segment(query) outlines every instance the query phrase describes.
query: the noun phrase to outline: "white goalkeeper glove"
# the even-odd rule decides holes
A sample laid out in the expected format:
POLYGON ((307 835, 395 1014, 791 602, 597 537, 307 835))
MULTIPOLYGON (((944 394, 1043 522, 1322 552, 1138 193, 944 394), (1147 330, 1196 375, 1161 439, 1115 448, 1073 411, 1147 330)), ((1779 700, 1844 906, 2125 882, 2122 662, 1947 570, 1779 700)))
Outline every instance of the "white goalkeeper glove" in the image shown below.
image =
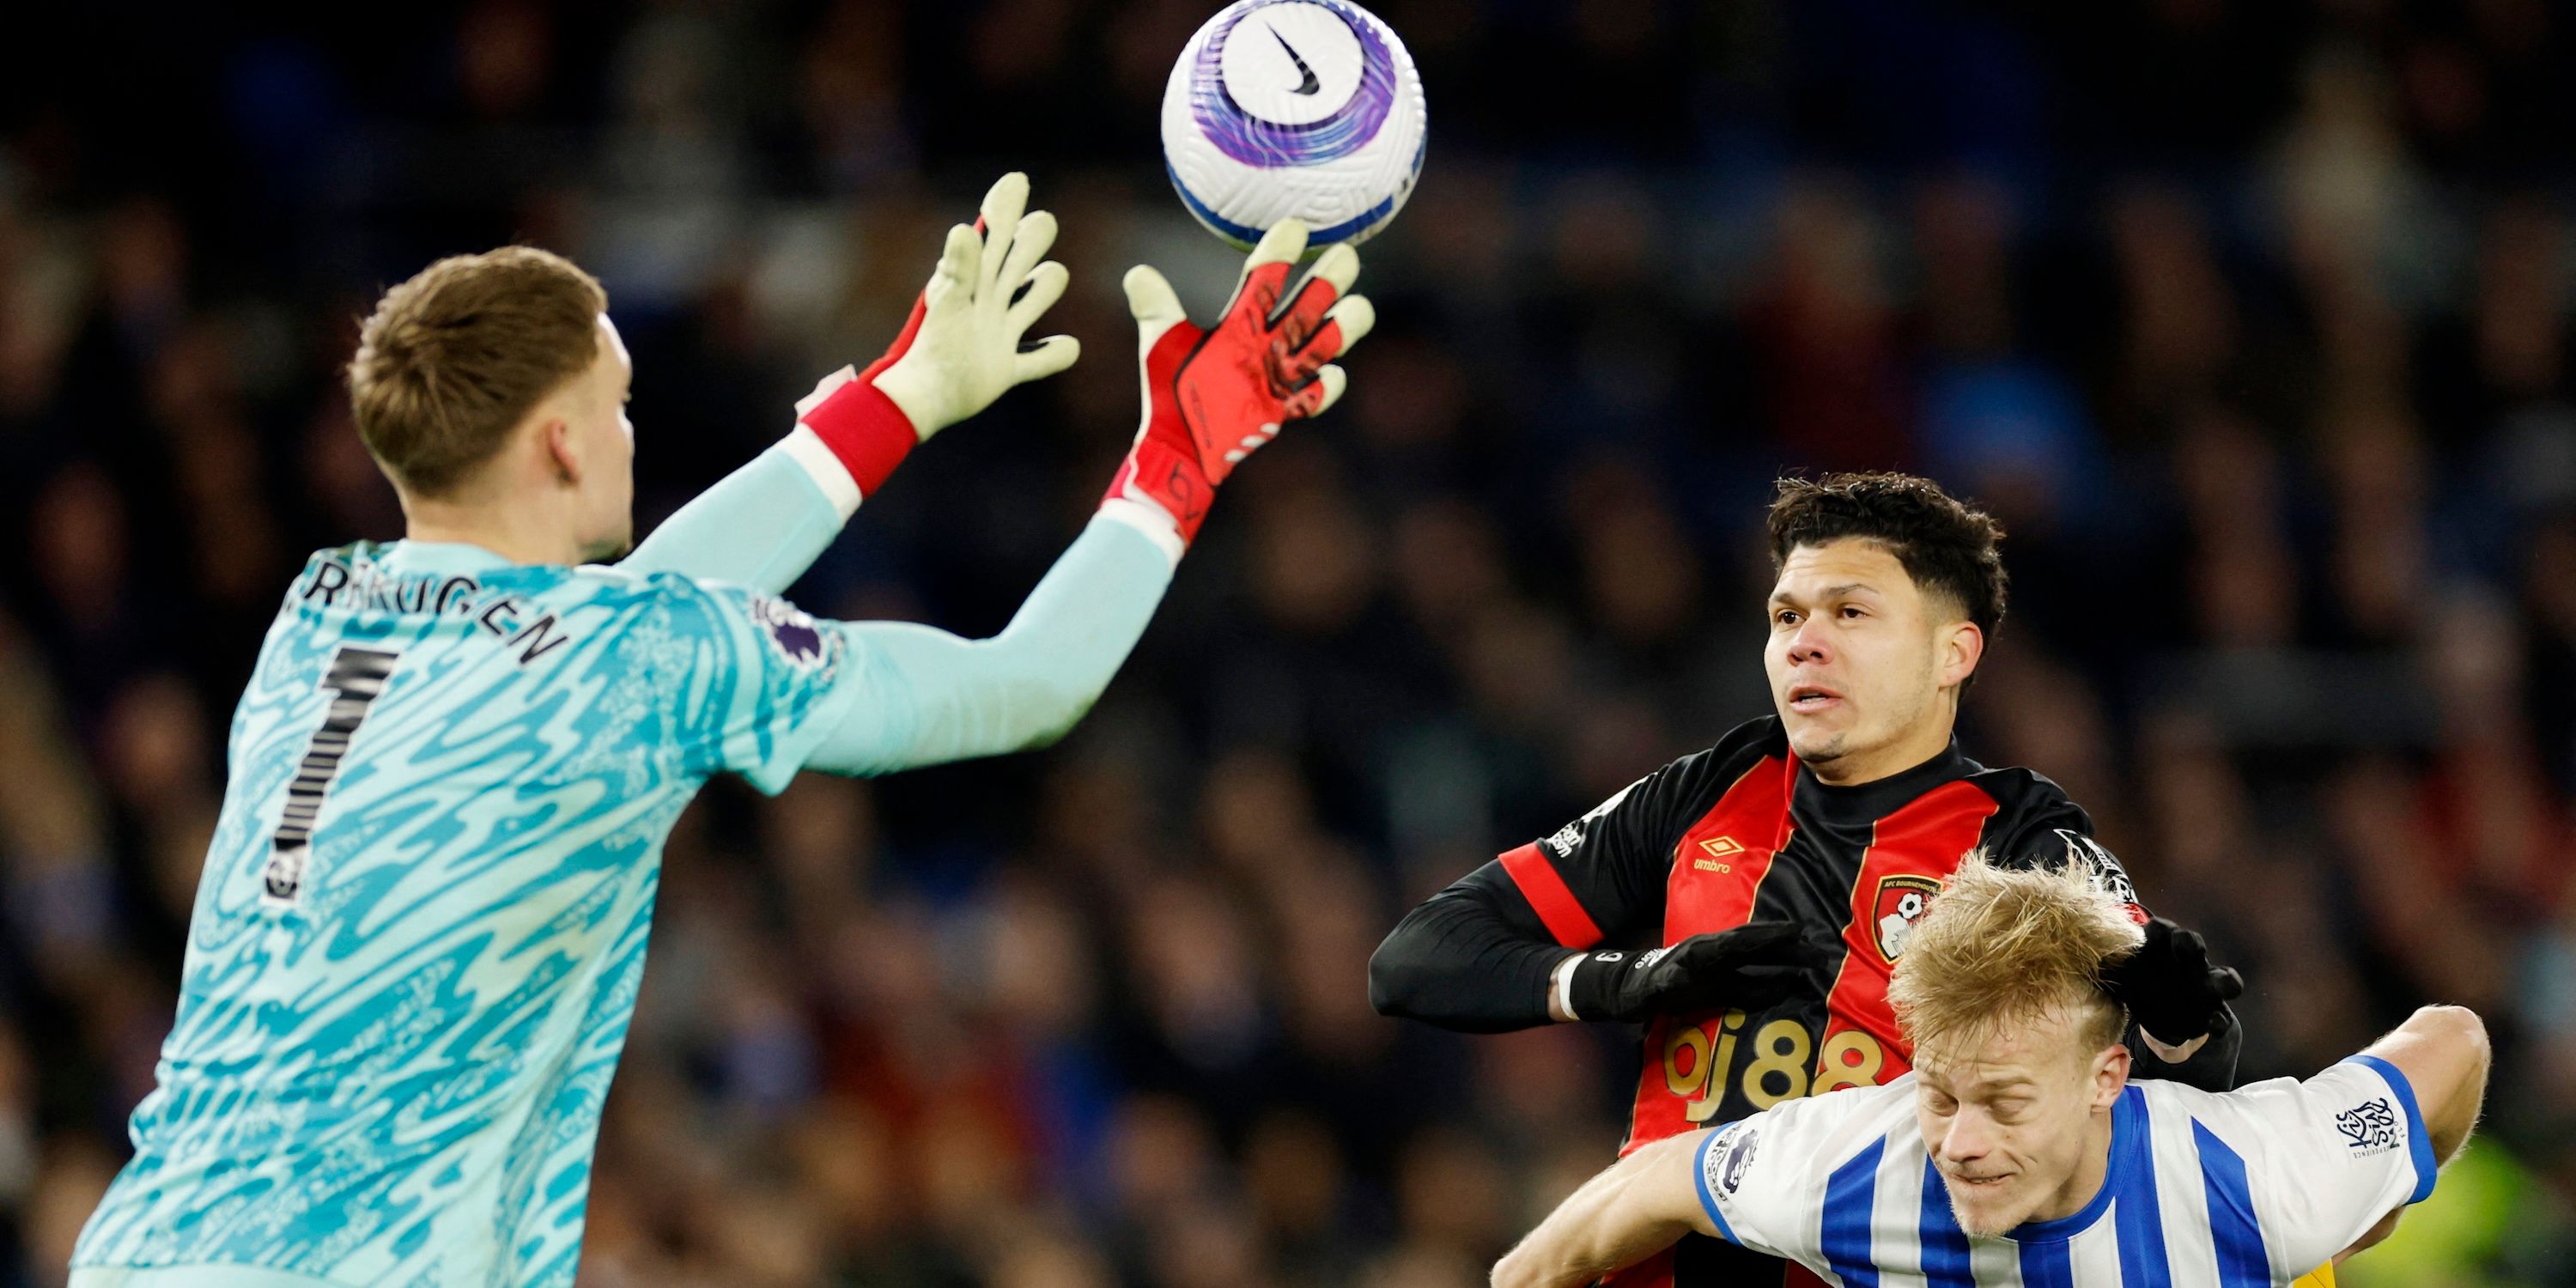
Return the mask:
POLYGON ((861 494, 872 494, 912 446, 983 410, 1009 388, 1065 370, 1079 357, 1079 342, 1063 334, 1024 346, 1024 335, 1064 293, 1070 276, 1062 264, 1043 259, 1058 233, 1055 218, 1046 211, 1025 211, 1029 188, 1026 175, 1012 171, 987 191, 975 226, 952 226, 934 273, 893 346, 864 372, 844 368, 826 377, 798 406, 799 422, 818 436, 849 471, 861 494))

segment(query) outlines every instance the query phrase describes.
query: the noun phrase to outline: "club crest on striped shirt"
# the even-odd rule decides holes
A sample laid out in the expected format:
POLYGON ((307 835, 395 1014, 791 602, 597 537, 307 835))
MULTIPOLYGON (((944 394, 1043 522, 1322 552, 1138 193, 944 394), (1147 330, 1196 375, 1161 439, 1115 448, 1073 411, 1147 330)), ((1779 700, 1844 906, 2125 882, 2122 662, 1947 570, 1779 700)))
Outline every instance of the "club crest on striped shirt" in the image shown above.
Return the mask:
POLYGON ((1891 964, 1900 956, 1911 933, 1941 888, 1939 880, 1915 874, 1896 874, 1882 878, 1874 898, 1872 920, 1876 944, 1883 957, 1891 964))

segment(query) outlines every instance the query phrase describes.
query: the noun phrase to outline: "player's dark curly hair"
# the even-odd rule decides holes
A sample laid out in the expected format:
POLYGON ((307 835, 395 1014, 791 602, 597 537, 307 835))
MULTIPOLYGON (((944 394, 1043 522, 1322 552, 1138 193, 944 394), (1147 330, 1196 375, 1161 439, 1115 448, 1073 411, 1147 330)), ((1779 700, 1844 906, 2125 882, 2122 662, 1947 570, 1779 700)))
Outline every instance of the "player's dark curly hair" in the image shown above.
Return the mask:
POLYGON ((2008 580, 1998 549, 2003 530, 1992 516, 1947 494, 1930 479, 1893 472, 1835 473, 1820 479, 1780 478, 1767 525, 1775 572, 1795 548, 1854 536, 1875 541, 1889 549, 1924 593, 1945 597, 1959 608, 1963 617, 1991 636, 2005 614, 2008 580))

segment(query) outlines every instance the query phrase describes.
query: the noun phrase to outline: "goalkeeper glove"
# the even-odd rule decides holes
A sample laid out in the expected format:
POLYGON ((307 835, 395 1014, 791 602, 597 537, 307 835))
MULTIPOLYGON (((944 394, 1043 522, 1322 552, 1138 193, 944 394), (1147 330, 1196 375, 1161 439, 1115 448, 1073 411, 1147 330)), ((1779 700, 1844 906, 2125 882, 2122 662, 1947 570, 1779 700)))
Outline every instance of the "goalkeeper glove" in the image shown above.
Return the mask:
POLYGON ((2128 1010, 2143 1032, 2161 1042, 2178 1046, 2221 1031, 2228 1021, 2227 1002, 2244 994, 2243 978, 2233 969, 2212 966, 2204 937, 2160 916, 2147 921, 2142 947, 2106 970, 2103 988, 2128 1010))
POLYGON ((1054 216, 1044 211, 1025 212, 1028 178, 1015 171, 1005 175, 986 193, 976 225, 951 227, 938 265, 891 348, 862 372, 844 368, 825 378, 797 407, 799 423, 816 434, 848 470, 861 495, 873 494, 914 445, 979 412, 1013 386, 1061 372, 1079 357, 1078 341, 1062 334, 1025 346, 1021 337, 1063 295, 1070 276, 1062 264, 1043 259, 1058 232, 1054 216))
POLYGON ((1347 378, 1332 361, 1374 327, 1374 308, 1364 297, 1346 294, 1359 271, 1359 258, 1346 244, 1330 247, 1292 291, 1290 273, 1306 249, 1307 231, 1297 220, 1273 225, 1250 254, 1233 296, 1213 328, 1192 325, 1167 280, 1149 265, 1132 268, 1123 283, 1137 325, 1146 403, 1140 429, 1104 500, 1147 504, 1170 518, 1184 547, 1198 532, 1214 492, 1240 461, 1276 436, 1285 421, 1316 415, 1339 399, 1347 378))
POLYGON ((1567 1013, 1578 1019, 1641 1022, 1657 1015, 1703 1013, 1724 1008, 1755 1010, 1783 1000, 1806 986, 1808 973, 1821 969, 1830 954, 1808 940, 1798 922, 1763 920, 1727 930, 1690 936, 1671 946, 1642 953, 1615 951, 1593 953, 1576 961, 1564 990, 1567 1013))

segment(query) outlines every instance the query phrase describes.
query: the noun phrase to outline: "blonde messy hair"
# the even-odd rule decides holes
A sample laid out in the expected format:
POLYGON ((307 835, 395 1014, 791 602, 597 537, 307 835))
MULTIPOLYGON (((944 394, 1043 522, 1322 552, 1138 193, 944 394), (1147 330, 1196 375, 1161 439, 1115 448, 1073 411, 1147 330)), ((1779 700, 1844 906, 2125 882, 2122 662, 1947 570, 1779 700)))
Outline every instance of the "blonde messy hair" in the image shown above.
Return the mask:
POLYGON ((2096 1052, 2121 1041, 2127 1014, 2101 987, 2105 970, 2139 948, 2144 934, 2088 864, 2071 863, 2059 869, 1999 869, 1980 851, 1969 854, 1907 938, 1887 995, 1908 1038, 1920 1049, 1925 1044, 1980 1043, 2006 1024, 2064 1013, 2077 1019, 2079 1036, 2096 1052))

